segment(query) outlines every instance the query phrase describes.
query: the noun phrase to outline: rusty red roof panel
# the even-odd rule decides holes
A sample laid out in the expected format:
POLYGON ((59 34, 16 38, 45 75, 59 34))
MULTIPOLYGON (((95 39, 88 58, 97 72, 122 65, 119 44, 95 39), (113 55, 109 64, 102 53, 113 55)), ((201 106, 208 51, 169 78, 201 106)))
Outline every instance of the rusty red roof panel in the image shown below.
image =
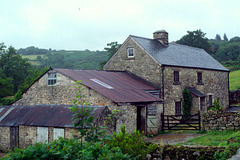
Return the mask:
POLYGON ((164 101, 159 98, 158 98, 147 92, 145 91, 150 91, 159 90, 141 80, 137 79, 126 72, 120 71, 107 71, 99 70, 101 71, 93 70, 82 70, 62 69, 54 68, 56 71, 75 81, 81 80, 81 81, 85 86, 89 87, 104 96, 113 101, 117 103, 126 102, 157 102, 164 101))
MULTIPOLYGON (((0 126, 12 126, 25 125, 29 126, 50 127, 73 127, 72 122, 72 118, 73 114, 69 108, 72 105, 59 105, 43 104, 45 105, 38 104, 40 105, 28 106, 0 106, 0 126)), ((91 112, 94 116, 95 119, 99 116, 106 107, 107 106, 89 106, 92 108, 92 112, 91 112)))

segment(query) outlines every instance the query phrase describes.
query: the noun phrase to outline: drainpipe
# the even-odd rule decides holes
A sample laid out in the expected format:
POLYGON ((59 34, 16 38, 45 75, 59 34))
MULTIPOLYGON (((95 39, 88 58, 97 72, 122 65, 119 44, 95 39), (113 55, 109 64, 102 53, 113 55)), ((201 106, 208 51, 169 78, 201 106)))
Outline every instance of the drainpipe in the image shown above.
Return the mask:
POLYGON ((161 91, 162 89, 161 93, 162 91, 162 95, 161 95, 164 102, 163 101, 163 115, 165 112, 165 108, 164 103, 165 103, 164 98, 164 70, 165 68, 162 64, 161 68, 162 76, 161 78, 162 82, 161 91))

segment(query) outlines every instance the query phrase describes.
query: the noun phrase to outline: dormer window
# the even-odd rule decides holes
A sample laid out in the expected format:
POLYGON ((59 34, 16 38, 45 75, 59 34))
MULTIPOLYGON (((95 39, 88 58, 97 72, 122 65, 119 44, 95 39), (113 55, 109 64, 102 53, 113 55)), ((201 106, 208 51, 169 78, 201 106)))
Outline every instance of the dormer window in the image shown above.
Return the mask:
POLYGON ((48 86, 52 86, 56 85, 57 81, 57 73, 54 71, 49 71, 48 74, 47 80, 48 86))
POLYGON ((128 48, 127 51, 127 57, 129 58, 133 58, 134 56, 134 48, 128 48))

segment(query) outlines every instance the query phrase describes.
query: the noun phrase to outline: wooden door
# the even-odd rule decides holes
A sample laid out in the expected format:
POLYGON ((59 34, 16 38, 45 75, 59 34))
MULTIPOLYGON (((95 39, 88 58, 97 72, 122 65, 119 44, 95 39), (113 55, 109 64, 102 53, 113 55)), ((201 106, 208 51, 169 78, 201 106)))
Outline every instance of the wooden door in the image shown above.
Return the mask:
POLYGON ((48 144, 48 127, 37 127, 37 142, 42 142, 43 143, 47 142, 48 144))
POLYGON ((19 131, 18 127, 10 127, 10 149, 12 150, 16 147, 18 147, 18 143, 19 131))
POLYGON ((137 130, 141 131, 140 132, 144 131, 145 133, 145 127, 146 129, 145 125, 146 127, 145 123, 146 125, 145 118, 145 106, 137 106, 137 130))

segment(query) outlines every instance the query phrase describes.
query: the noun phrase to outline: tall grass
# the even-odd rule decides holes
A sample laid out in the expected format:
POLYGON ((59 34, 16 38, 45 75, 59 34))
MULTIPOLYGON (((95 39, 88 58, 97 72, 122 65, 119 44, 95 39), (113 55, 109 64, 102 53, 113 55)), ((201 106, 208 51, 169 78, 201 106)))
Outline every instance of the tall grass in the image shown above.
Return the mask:
POLYGON ((230 72, 229 77, 230 91, 233 91, 238 89, 239 87, 240 89, 240 70, 236 70, 238 71, 234 71, 230 72))

